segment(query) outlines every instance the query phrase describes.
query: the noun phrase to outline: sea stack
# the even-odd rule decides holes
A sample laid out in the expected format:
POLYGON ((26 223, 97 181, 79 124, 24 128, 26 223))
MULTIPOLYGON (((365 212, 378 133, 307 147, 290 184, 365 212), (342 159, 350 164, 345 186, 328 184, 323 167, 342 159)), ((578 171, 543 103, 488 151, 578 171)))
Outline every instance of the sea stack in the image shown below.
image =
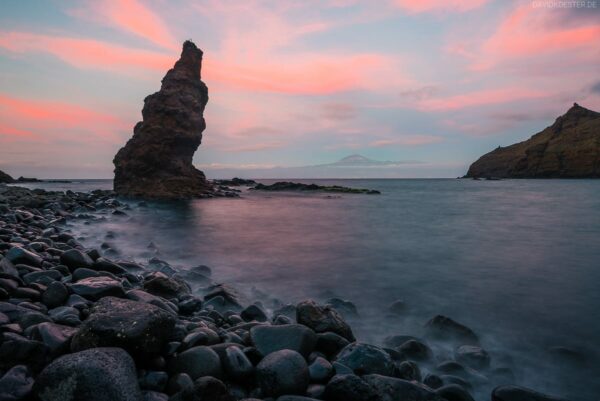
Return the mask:
POLYGON ((585 108, 575 103, 565 114, 557 118, 553 125, 534 135, 528 140, 505 147, 499 147, 481 157, 471 165, 465 177, 485 178, 600 178, 600 113, 585 108))
POLYGON ((181 57, 163 78, 160 91, 146 97, 142 112, 143 120, 135 124, 133 137, 118 152, 113 161, 115 166, 114 189, 120 195, 135 197, 165 199, 181 199, 208 196, 212 193, 212 186, 206 179, 204 173, 193 166, 192 159, 202 139, 202 133, 206 126, 203 113, 208 100, 208 88, 201 79, 201 65, 203 53, 192 41, 186 41, 183 45, 181 57))

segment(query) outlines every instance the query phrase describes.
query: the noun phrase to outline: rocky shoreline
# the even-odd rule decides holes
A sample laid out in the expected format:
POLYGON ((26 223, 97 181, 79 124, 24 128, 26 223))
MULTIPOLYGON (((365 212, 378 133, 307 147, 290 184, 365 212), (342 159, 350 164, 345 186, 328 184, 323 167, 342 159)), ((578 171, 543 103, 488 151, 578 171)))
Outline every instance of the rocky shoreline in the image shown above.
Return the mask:
MULTIPOLYGON (((128 207, 110 191, 95 190, 89 193, 53 192, 0 185, 0 400, 167 401, 210 401, 257 400, 299 401, 389 401, 393 400, 462 401, 489 399, 493 401, 557 401, 554 397, 516 386, 511 367, 486 351, 477 334, 467 327, 445 316, 435 316, 425 324, 425 338, 397 335, 387 338, 381 346, 361 343, 344 317, 355 309, 353 303, 337 299, 323 306, 310 299, 297 304, 246 302, 230 286, 213 283, 208 266, 192 267, 186 277, 167 267, 108 259, 106 249, 84 248, 66 227, 68 220, 94 220, 93 213, 102 211, 107 218, 124 214, 128 207), (186 280, 192 276, 206 286, 195 290, 186 280), (493 383, 493 390, 481 398, 481 389, 493 383)), ((391 314, 403 314, 405 305, 399 301, 388 308, 391 314)))

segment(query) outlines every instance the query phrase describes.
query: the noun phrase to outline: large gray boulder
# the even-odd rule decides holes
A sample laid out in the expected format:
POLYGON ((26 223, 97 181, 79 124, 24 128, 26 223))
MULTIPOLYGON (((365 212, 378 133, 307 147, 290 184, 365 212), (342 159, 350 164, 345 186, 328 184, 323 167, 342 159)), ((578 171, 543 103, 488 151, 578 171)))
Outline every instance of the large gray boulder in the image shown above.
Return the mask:
POLYGON ((256 377, 259 385, 265 396, 275 397, 288 394, 295 394, 299 395, 304 394, 309 383, 309 374, 308 367, 304 358, 297 352, 290 350, 281 350, 272 353, 262 359, 257 366, 256 377))
POLYGON ((41 401, 142 401, 142 394, 139 387, 134 363, 129 354, 122 349, 116 348, 95 348, 63 356, 46 366, 37 378, 34 385, 34 392, 41 401))
POLYGON ((285 349, 293 350, 307 357, 314 349, 317 339, 315 332, 304 325, 294 324, 288 324, 286 325, 258 325, 253 327, 250 331, 251 338, 254 345, 263 356, 265 356, 273 352, 285 349))
POLYGON ((138 355, 158 353, 166 342, 175 326, 176 320, 174 315, 156 306, 136 301, 111 297, 105 297, 95 304, 88 319, 80 326, 79 330, 72 339, 71 350, 76 351, 96 347, 118 347, 126 349, 134 356, 138 355))

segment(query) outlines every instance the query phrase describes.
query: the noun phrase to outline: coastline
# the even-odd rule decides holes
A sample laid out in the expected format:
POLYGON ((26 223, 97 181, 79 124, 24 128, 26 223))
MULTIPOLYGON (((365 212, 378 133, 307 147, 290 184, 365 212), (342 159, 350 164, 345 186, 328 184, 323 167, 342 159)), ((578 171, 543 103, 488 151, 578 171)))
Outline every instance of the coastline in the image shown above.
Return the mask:
MULTIPOLYGON (((283 304, 271 314, 261 304, 244 304, 228 285, 207 287, 197 294, 184 279, 165 266, 148 266, 109 260, 93 249, 85 249, 63 229, 66 219, 90 219, 89 211, 101 209, 117 216, 127 208, 108 191, 53 193, 16 187, 0 187, 0 196, 8 203, 2 207, 2 274, 4 294, 0 310, 6 317, 2 349, 3 371, 8 371, 0 381, 4 384, 7 376, 22 378, 19 392, 33 391, 40 398, 59 389, 72 372, 85 387, 87 375, 102 372, 98 366, 90 366, 94 360, 107 358, 115 363, 115 371, 128 366, 123 375, 128 381, 106 384, 117 393, 127 388, 131 396, 123 399, 205 399, 207 394, 217 394, 214 399, 275 398, 293 394, 328 400, 394 399, 399 394, 416 394, 414 399, 442 400, 451 394, 469 401, 469 391, 479 395, 478 387, 488 388, 491 382, 507 384, 514 380, 507 366, 498 366, 480 344, 478 336, 465 326, 443 317, 434 317, 428 324, 428 339, 418 339, 398 335, 380 346, 353 343, 354 335, 344 316, 353 305, 342 301, 333 306, 317 305, 308 300, 292 306, 283 304), (438 354, 448 344, 455 355, 438 354), (93 352, 94 357, 80 360, 77 355, 93 352), (126 353, 113 350, 105 351, 105 347, 125 349, 126 353)), ((527 391, 499 386, 494 392, 496 400, 514 400, 504 395, 527 391)), ((191 271, 195 278, 211 283, 210 269, 199 267, 191 271)), ((402 313, 402 304, 396 304, 390 312, 402 313)))

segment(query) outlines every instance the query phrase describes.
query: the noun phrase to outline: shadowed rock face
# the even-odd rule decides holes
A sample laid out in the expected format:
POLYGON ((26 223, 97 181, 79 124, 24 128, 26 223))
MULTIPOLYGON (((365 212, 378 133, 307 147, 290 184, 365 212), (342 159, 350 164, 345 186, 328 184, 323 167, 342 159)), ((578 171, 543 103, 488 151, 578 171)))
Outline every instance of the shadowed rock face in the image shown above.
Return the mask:
POLYGON ((192 165, 192 158, 202 139, 202 133, 206 126, 203 114, 204 109, 208 101, 208 90, 200 77, 201 63, 203 53, 190 41, 185 41, 181 56, 173 68, 169 70, 163 79, 160 91, 145 98, 142 112, 143 120, 135 125, 133 136, 114 158, 115 171, 114 190, 121 195, 151 198, 173 199, 199 197, 211 192, 212 187, 203 173, 192 165))
POLYGON ((14 182, 14 180, 11 176, 7 174, 2 171, 0 171, 0 183, 10 183, 14 182))
POLYGON ((575 103, 564 115, 557 118, 554 124, 533 136, 528 140, 506 147, 500 147, 483 156, 471 165, 466 175, 468 177, 530 178, 600 178, 600 113, 584 108, 575 103))

